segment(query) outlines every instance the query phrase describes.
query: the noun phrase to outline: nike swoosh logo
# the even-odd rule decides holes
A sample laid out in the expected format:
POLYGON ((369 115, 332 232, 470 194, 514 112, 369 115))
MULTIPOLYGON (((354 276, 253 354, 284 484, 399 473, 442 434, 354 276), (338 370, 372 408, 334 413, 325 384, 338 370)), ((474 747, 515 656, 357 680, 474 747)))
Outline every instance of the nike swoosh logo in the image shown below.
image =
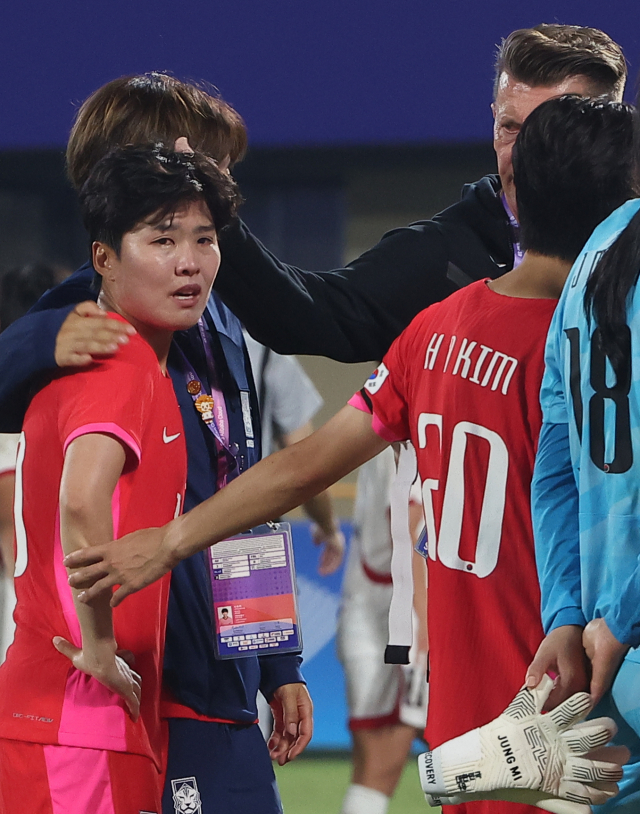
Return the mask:
POLYGON ((178 434, 168 436, 167 433, 167 428, 165 427, 163 431, 163 441, 166 445, 167 444, 177 439, 181 434, 182 433, 176 433, 178 434))

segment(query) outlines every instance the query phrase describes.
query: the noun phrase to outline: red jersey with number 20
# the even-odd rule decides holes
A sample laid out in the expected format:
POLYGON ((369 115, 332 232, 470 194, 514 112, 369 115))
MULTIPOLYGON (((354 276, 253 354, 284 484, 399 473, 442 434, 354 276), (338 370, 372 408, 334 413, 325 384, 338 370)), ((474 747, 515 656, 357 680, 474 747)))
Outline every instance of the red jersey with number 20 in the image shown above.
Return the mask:
POLYGON ((380 367, 350 404, 373 413, 373 429, 387 441, 411 440, 417 453, 428 537, 428 619, 430 646, 430 696, 426 736, 431 748, 495 718, 507 705, 524 682, 525 672, 543 636, 540 618, 540 599, 530 513, 530 487, 541 420, 539 400, 545 340, 556 300, 507 297, 494 292, 481 280, 421 312, 393 344, 380 367))
POLYGON ((127 450, 127 461, 112 498, 113 531, 116 538, 142 528, 162 525, 171 520, 181 507, 186 477, 186 452, 182 422, 171 379, 162 374, 154 351, 137 335, 114 356, 77 373, 56 378, 35 396, 26 415, 16 471, 16 636, 0 669, 0 738, 91 748, 147 755, 160 764, 161 736, 159 706, 169 575, 129 597, 113 613, 117 647, 134 653, 134 668, 142 677, 141 717, 134 724, 121 699, 95 680, 73 668, 68 659, 56 651, 51 640, 57 634, 80 646, 80 629, 64 566, 60 532, 59 489, 66 448, 77 436, 102 432, 117 438, 127 450))

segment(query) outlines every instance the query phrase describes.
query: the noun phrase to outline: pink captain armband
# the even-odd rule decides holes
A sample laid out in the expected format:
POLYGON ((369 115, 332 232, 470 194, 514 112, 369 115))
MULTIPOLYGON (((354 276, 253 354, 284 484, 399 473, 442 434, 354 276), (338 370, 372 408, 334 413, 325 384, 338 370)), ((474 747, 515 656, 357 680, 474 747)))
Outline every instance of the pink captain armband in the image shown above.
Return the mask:
POLYGON ((398 437, 388 428, 381 422, 377 415, 373 412, 360 392, 356 392, 347 403, 357 409, 370 415, 372 419, 372 428, 376 434, 389 443, 393 443, 406 440, 405 438, 398 437))

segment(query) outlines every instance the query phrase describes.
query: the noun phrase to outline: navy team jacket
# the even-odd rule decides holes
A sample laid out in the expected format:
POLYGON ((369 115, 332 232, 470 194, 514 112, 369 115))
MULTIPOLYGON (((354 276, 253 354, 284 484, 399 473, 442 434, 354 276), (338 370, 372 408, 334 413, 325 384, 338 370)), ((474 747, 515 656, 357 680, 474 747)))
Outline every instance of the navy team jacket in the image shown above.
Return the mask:
MULTIPOLYGON (((279 655, 220 661, 215 659, 211 604, 211 589, 203 551, 181 562, 173 571, 167 623, 164 682, 179 702, 206 716, 245 723, 253 722, 257 718, 256 697, 259 688, 268 699, 279 686, 304 681, 300 671, 301 657, 294 655, 279 655)), ((31 312, 0 335, 0 432, 19 432, 30 394, 38 377, 55 368, 54 351, 56 334, 74 304, 97 297, 91 286, 93 270, 89 262, 63 283, 45 294, 31 312)), ((213 293, 205 315, 216 366, 220 374, 229 418, 230 441, 238 444, 240 467, 242 471, 260 459, 258 407, 249 361, 239 321, 213 293), (256 447, 248 447, 241 407, 241 391, 249 391, 256 447)), ((182 414, 188 455, 188 468, 185 511, 189 510, 216 492, 217 456, 213 437, 200 418, 187 391, 179 354, 174 346, 167 361, 182 414)), ((198 374, 206 378, 206 360, 198 329, 176 333, 174 345, 179 345, 198 374)))

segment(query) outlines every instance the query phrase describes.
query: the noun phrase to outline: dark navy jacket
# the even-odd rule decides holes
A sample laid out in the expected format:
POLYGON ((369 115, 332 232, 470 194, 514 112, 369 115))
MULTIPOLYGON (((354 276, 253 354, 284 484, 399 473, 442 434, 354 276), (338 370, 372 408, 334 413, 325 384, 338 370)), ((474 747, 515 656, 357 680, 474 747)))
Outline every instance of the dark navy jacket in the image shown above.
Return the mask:
POLYGON ((216 291, 254 338, 279 353, 320 355, 344 362, 381 360, 392 342, 420 311, 471 282, 487 277, 495 278, 512 269, 514 232, 500 197, 501 189, 498 176, 487 176, 465 187, 460 201, 432 218, 390 231, 377 244, 343 268, 326 271, 307 271, 280 261, 239 221, 222 230, 219 239, 222 261, 215 284, 216 291))
MULTIPOLYGON (((259 688, 268 699, 280 685, 302 681, 299 656, 285 655, 218 661, 214 656, 211 592, 203 551, 183 561, 173 570, 167 625, 164 681, 177 700, 203 715, 242 722, 251 722, 257 717, 256 695, 259 688)), ((94 269, 88 263, 66 281, 45 294, 30 314, 12 325, 0 337, 0 432, 19 431, 30 393, 40 377, 55 367, 54 352, 56 334, 74 304, 96 297, 90 288, 94 269)), ((214 294, 205 313, 216 367, 220 374, 229 418, 230 441, 238 444, 240 469, 244 470, 259 459, 259 417, 249 361, 239 321, 214 294), (240 398, 240 391, 250 392, 256 447, 247 445, 240 398)), ((186 389, 184 374, 175 345, 181 348, 198 374, 206 379, 206 359, 198 329, 177 333, 168 361, 168 366, 182 414, 188 453, 188 469, 185 511, 192 508, 216 492, 217 454, 213 437, 200 418, 186 389)))

